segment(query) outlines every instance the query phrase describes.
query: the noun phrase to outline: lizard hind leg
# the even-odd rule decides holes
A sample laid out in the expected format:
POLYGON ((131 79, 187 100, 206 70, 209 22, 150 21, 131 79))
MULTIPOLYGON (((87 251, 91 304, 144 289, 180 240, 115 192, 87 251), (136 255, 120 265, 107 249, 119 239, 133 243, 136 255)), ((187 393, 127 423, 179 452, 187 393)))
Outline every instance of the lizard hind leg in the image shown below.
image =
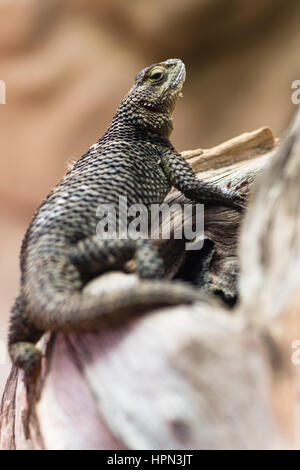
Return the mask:
POLYGON ((71 249, 69 255, 73 263, 82 271, 95 272, 99 273, 107 270, 111 268, 118 268, 123 267, 126 262, 132 258, 135 260, 138 274, 140 278, 147 279, 155 279, 162 278, 164 274, 164 268, 163 261, 150 239, 142 239, 134 240, 129 238, 125 239, 108 239, 102 240, 95 236, 94 237, 85 239, 81 241, 71 249))
POLYGON ((38 371, 40 367, 41 357, 41 352, 36 348, 35 344, 43 334, 43 331, 36 328, 30 321, 27 314, 26 303, 22 295, 19 295, 17 298, 13 307, 10 322, 8 344, 10 357, 13 363, 18 367, 22 368, 26 375, 32 375, 38 371))
POLYGON ((135 255, 135 260, 138 274, 140 278, 145 279, 160 279, 163 277, 165 272, 163 259, 159 254, 153 244, 151 240, 147 239, 141 239, 137 241, 135 255))

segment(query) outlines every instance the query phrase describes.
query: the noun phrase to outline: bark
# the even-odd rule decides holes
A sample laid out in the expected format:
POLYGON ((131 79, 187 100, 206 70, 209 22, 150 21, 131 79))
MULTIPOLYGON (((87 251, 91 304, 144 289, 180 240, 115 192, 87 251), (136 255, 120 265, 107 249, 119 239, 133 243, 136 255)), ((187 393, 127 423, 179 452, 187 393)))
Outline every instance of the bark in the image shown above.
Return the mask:
MULTIPOLYGON (((108 327, 103 331, 81 334, 45 334, 40 343, 44 356, 41 373, 36 383, 25 383, 22 372, 13 368, 4 393, 1 409, 0 444, 2 449, 191 449, 299 448, 300 444, 299 426, 300 344, 299 296, 300 248, 300 115, 297 116, 282 144, 278 145, 270 129, 266 128, 242 135, 211 149, 183 152, 202 179, 250 194, 245 213, 219 206, 206 207, 202 250, 186 251, 185 242, 174 238, 156 241, 167 265, 167 277, 187 280, 209 294, 206 300, 190 306, 180 305, 170 308, 160 308, 134 318, 126 324, 108 327)), ((135 274, 115 272, 97 278, 85 287, 88 296, 105 289, 122 289, 139 282, 135 274)), ((189 202, 176 191, 171 191, 166 200, 174 210, 172 234, 183 224, 177 204, 189 202)), ((194 213, 191 217, 192 226, 197 222, 194 213)), ((128 271, 134 271, 134 265, 128 265, 128 271)))

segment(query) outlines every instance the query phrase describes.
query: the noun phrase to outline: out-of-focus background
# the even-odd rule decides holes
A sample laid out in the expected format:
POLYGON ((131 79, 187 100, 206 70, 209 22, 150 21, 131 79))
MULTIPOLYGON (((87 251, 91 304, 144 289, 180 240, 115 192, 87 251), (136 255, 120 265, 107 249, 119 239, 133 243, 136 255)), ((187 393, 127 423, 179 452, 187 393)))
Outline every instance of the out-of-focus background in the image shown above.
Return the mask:
POLYGON ((0 104, 0 349, 0 393, 9 369, 8 358, 3 357, 3 345, 6 340, 8 314, 18 287, 19 270, 18 257, 22 237, 34 210, 65 172, 68 161, 77 158, 102 135, 121 99, 131 86, 135 75, 140 69, 152 63, 172 57, 180 57, 187 65, 187 79, 184 89, 184 99, 179 101, 175 114, 175 128, 172 140, 178 150, 212 146, 245 131, 269 124, 280 137, 296 107, 291 102, 291 83, 300 77, 300 2, 296 0, 153 0, 54 0, 0 0, 0 79, 6 83, 6 104, 0 104))

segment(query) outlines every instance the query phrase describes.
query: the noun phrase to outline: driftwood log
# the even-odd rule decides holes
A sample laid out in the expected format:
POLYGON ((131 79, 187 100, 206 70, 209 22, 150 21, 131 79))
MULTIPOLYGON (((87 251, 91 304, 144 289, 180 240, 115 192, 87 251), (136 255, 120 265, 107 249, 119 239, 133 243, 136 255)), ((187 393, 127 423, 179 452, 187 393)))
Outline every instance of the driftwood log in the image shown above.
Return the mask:
MULTIPOLYGON (((247 209, 242 214, 233 209, 216 206, 205 207, 205 226, 202 250, 186 251, 184 242, 173 238, 157 241, 167 267, 167 277, 188 281, 204 291, 203 303, 156 309, 136 316, 128 323, 108 327, 103 331, 81 334, 46 334, 39 343, 45 354, 41 373, 36 383, 25 383, 22 371, 12 368, 1 404, 0 449, 243 449, 300 448, 299 410, 300 382, 300 117, 298 113, 282 144, 278 145, 270 129, 266 128, 242 135, 211 149, 188 151, 184 154, 201 178, 224 187, 230 187, 249 194, 247 209)), ((138 282, 133 265, 128 265, 128 273, 113 272, 91 281, 84 289, 88 295, 107 289, 125 289, 138 282)), ((166 200, 174 208, 173 231, 182 223, 174 204, 191 203, 172 190, 166 200)))

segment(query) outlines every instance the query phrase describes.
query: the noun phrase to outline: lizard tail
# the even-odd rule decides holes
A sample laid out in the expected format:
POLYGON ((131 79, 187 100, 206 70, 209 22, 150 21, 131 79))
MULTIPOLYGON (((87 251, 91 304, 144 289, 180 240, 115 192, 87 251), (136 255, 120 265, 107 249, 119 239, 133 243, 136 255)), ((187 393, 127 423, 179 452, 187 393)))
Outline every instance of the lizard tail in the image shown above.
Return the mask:
POLYGON ((94 293, 88 290, 88 285, 84 290, 81 274, 75 264, 71 263, 67 252, 57 248, 50 253, 47 241, 41 240, 39 247, 29 254, 26 262, 23 289, 23 295, 29 321, 39 330, 80 330, 91 330, 116 322, 118 324, 127 319, 155 307, 190 303, 204 299, 204 294, 195 288, 183 282, 149 279, 137 280, 134 284, 126 282, 126 288, 120 288, 120 278, 112 278, 109 285, 109 289, 101 288, 94 293), (111 289, 112 285, 118 285, 116 288, 111 289))
POLYGON ((120 325, 135 316, 140 315, 149 309, 164 306, 190 303, 205 300, 205 295, 190 286, 178 281, 142 280, 127 288, 101 294, 84 293, 79 291, 66 293, 61 289, 55 292, 47 286, 46 301, 39 290, 37 295, 27 295, 24 299, 24 294, 18 297, 13 309, 9 335, 9 351, 13 363, 24 369, 25 373, 31 375, 35 374, 40 370, 41 358, 41 352, 33 345, 42 335, 45 330, 80 331, 89 331, 115 324, 120 325))
POLYGON ((109 325, 122 323, 133 317, 141 314, 150 309, 169 305, 188 304, 197 301, 204 301, 206 295, 181 281, 147 280, 142 280, 125 289, 115 290, 97 294, 93 294, 81 292, 75 292, 58 297, 54 295, 55 301, 50 303, 40 302, 36 299, 32 302, 28 302, 28 311, 30 319, 37 328, 42 330, 87 331, 109 325))

